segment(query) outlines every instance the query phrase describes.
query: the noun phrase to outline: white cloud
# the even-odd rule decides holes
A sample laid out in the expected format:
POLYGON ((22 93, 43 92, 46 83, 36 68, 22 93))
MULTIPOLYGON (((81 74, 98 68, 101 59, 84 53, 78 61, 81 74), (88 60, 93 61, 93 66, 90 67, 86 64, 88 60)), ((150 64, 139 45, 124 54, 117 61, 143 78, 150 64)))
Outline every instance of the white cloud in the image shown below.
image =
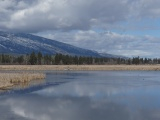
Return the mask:
POLYGON ((69 32, 59 32, 39 33, 38 35, 52 39, 56 40, 84 48, 89 49, 95 50, 101 52, 105 52, 113 54, 122 55, 131 57, 135 56, 148 57, 160 57, 160 55, 156 52, 160 49, 159 45, 160 43, 159 38, 154 37, 150 36, 137 36, 121 34, 116 33, 112 32, 102 32, 98 33, 94 31, 90 30, 89 31, 85 31, 69 32))

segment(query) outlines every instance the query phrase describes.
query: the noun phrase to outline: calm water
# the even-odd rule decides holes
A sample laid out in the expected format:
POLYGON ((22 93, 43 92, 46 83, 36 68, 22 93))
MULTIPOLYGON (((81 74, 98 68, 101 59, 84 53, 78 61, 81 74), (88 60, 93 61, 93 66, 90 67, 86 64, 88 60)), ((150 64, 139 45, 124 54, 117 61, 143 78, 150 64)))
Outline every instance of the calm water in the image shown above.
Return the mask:
POLYGON ((46 83, 43 83, 26 88, 21 90, 17 89, 12 91, 9 91, 0 95, 0 119, 3 120, 160 120, 160 72, 156 71, 128 71, 99 71, 91 72, 87 71, 79 72, 70 72, 64 71, 62 72, 47 72, 46 83))

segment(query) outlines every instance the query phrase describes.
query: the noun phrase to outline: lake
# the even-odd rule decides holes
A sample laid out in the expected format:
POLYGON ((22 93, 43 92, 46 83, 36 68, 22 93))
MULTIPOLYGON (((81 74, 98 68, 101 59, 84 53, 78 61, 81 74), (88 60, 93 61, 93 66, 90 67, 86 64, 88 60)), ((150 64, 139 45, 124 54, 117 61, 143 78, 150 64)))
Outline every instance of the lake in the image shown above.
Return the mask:
POLYGON ((76 71, 58 71, 60 72, 52 71, 46 71, 47 76, 46 78, 46 82, 41 82, 38 84, 31 85, 30 87, 18 88, 11 91, 8 91, 0 94, 0 119, 3 120, 160 120, 160 71, 76 71))

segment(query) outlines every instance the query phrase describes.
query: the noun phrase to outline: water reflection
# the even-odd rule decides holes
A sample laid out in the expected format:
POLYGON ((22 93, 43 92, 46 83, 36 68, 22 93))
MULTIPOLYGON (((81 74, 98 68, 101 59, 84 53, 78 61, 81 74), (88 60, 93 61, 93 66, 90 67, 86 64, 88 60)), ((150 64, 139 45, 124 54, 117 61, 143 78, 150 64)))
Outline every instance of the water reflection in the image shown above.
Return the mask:
POLYGON ((90 72, 86 73, 80 72, 81 76, 76 72, 75 74, 71 73, 49 73, 47 79, 47 84, 50 85, 38 90, 19 95, 7 95, 1 96, 0 101, 0 118, 4 120, 53 120, 159 120, 160 118, 160 103, 159 105, 160 97, 160 80, 160 76, 159 72, 142 72, 140 76, 138 72, 90 72), (63 83, 56 86, 52 83, 59 83, 63 83))
POLYGON ((127 106, 127 105, 108 100, 103 100, 95 101, 91 99, 88 97, 73 97, 69 96, 57 97, 45 97, 37 95, 28 95, 26 96, 12 97, 1 101, 0 107, 1 119, 6 120, 10 120, 10 118, 14 119, 18 119, 25 120, 25 119, 32 120, 73 120, 91 120, 89 119, 96 120, 136 120, 156 120, 160 119, 159 112, 160 114, 160 110, 158 109, 139 108, 140 109, 133 110, 127 106))
POLYGON ((19 117, 31 119, 36 120, 76 120, 90 120, 88 119, 97 120, 99 119, 104 120, 108 119, 113 120, 117 120, 121 119, 125 120, 129 120, 129 112, 125 106, 121 105, 108 101, 103 101, 103 100, 99 102, 93 101, 87 97, 73 97, 69 96, 57 98, 53 97, 45 98, 41 96, 37 96, 33 95, 35 96, 15 97, 6 100, 1 106, 4 106, 4 108, 10 108, 14 115, 19 117))

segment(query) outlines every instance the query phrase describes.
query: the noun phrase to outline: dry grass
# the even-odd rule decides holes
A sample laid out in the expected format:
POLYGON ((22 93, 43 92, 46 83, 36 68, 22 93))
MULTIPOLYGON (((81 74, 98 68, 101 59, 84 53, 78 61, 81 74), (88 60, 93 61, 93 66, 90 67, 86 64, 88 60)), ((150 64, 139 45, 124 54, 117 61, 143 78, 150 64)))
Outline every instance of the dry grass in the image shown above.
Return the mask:
POLYGON ((25 83, 29 82, 33 80, 45 79, 43 78, 45 78, 45 74, 41 73, 0 73, 0 89, 6 89, 11 87, 15 85, 13 84, 25 83))
POLYGON ((0 65, 0 70, 87 70, 91 71, 98 70, 160 70, 160 65, 32 65, 34 66, 30 65, 0 65))

